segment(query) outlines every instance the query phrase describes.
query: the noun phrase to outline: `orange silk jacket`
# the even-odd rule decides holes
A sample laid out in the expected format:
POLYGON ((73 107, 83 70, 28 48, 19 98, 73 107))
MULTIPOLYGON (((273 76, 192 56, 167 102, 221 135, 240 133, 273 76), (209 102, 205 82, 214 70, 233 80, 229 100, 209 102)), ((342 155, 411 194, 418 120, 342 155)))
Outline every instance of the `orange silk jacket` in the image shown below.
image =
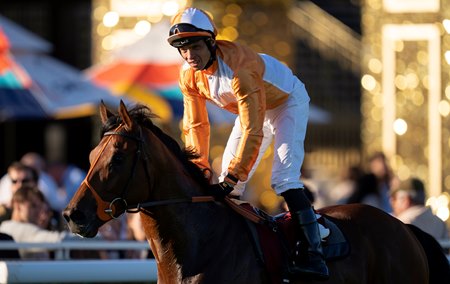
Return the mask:
POLYGON ((202 168, 210 169, 209 156, 210 125, 205 102, 208 100, 220 107, 238 115, 241 123, 242 135, 239 144, 237 154, 232 160, 228 168, 228 173, 236 177, 241 181, 247 180, 248 174, 256 160, 263 136, 263 125, 266 109, 272 109, 284 103, 293 89, 298 78, 294 76, 289 68, 274 58, 264 54, 259 54, 247 47, 234 42, 217 40, 217 59, 208 69, 195 71, 186 62, 181 69, 179 83, 184 99, 183 133, 186 147, 193 147, 201 157, 194 162, 202 168))

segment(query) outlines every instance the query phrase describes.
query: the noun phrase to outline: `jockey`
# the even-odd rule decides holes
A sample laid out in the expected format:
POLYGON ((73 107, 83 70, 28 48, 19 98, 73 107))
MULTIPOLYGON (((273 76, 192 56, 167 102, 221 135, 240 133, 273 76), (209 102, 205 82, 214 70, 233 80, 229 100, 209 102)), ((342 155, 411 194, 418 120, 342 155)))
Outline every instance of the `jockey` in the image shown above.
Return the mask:
POLYGON ((306 274, 325 281, 329 275, 323 256, 318 224, 312 205, 304 193, 303 184, 300 179, 300 171, 304 157, 304 142, 307 126, 310 99, 304 85, 292 72, 289 68, 271 56, 256 53, 249 48, 238 43, 222 40, 216 40, 217 30, 210 16, 204 11, 194 8, 187 8, 173 17, 168 39, 169 44, 178 49, 185 62, 180 71, 179 83, 184 99, 183 131, 186 147, 193 147, 200 156, 194 161, 210 178, 212 173, 209 161, 209 150, 210 128, 206 106, 207 101, 238 115, 223 154, 222 169, 218 184, 211 185, 212 194, 221 199, 226 195, 241 196, 247 182, 254 172, 261 158, 273 139, 275 151, 271 181, 272 186, 278 195, 283 196, 293 217, 296 221, 308 244, 309 263, 291 262, 289 269, 294 274, 306 274))

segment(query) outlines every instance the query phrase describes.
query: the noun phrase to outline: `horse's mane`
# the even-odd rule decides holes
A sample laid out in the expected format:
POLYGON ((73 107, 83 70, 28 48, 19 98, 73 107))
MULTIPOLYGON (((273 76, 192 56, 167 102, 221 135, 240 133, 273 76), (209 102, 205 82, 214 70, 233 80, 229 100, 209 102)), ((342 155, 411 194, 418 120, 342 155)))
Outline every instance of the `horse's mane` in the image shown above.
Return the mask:
MULTIPOLYGON (((192 160, 199 157, 199 156, 194 149, 181 148, 175 140, 164 132, 152 122, 152 118, 158 117, 146 106, 141 104, 137 104, 132 108, 127 111, 134 122, 153 132, 161 141, 178 159, 184 166, 194 179, 199 182, 202 186, 207 186, 209 183, 200 169, 192 160)), ((122 121, 120 115, 116 114, 113 116, 109 117, 108 121, 102 126, 101 137, 107 132, 117 128, 122 121)))

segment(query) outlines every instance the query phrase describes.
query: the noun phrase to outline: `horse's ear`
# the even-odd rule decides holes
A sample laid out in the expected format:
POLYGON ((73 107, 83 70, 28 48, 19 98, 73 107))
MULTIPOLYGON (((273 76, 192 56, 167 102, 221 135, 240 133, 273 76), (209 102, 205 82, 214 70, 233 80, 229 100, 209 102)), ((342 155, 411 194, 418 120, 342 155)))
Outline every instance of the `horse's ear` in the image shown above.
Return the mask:
POLYGON ((114 116, 114 114, 108 109, 103 101, 104 100, 101 100, 100 107, 100 117, 103 124, 105 124, 107 122, 109 117, 114 116))
POLYGON ((133 122, 123 101, 121 99, 119 109, 119 114, 122 119, 123 122, 128 130, 131 130, 133 127, 133 122))

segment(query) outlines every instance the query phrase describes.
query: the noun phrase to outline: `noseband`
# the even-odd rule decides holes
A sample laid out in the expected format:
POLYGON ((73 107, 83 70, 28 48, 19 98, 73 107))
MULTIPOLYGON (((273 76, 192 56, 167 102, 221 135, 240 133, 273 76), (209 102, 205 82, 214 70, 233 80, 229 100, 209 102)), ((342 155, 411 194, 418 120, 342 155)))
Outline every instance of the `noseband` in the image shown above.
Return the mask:
POLYGON ((102 221, 106 221, 119 218, 124 212, 135 213, 139 212, 144 208, 163 205, 190 202, 194 203, 199 202, 207 202, 214 201, 213 196, 200 196, 188 198, 184 198, 165 200, 146 202, 129 206, 126 200, 126 196, 129 186, 135 175, 138 163, 143 153, 143 159, 147 180, 150 184, 150 175, 147 164, 147 157, 142 149, 145 142, 142 136, 142 129, 139 125, 139 137, 118 130, 124 125, 120 124, 114 131, 105 132, 103 136, 109 136, 108 139, 102 148, 91 167, 83 182, 90 190, 94 196, 98 205, 97 210, 97 215, 102 221), (109 203, 101 198, 94 188, 91 185, 88 181, 92 171, 101 156, 112 138, 113 135, 117 135, 136 141, 137 147, 131 173, 124 187, 121 192, 120 197, 115 198, 109 203), (116 208, 116 203, 122 203, 122 207, 124 210, 120 212, 116 208))

